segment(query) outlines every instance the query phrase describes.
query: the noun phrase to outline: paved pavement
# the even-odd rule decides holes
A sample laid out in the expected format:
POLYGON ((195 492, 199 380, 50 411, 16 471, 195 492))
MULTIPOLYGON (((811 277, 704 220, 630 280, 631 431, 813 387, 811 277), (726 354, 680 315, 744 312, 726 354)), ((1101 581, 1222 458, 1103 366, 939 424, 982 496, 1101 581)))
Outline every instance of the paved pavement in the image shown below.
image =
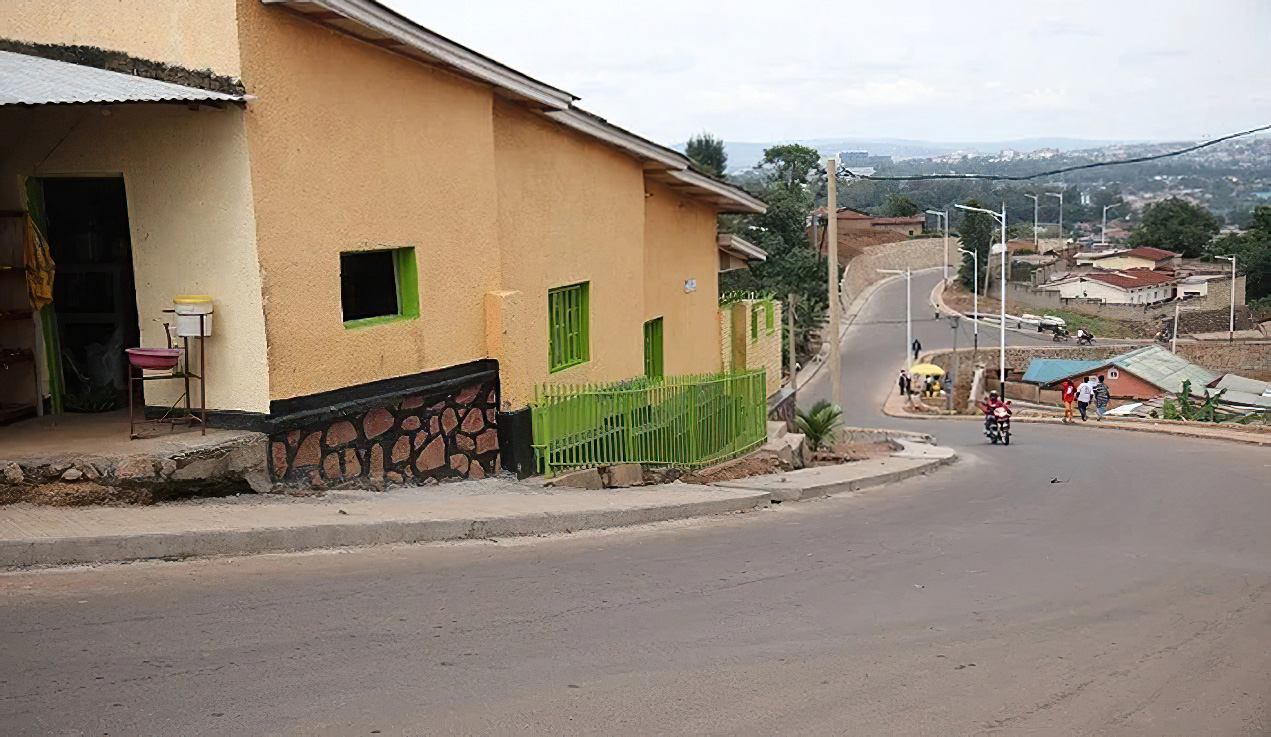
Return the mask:
MULTIPOLYGON (((962 458, 951 468, 880 489, 746 514, 541 539, 384 546, 358 550, 13 573, 0 576, 6 649, 0 733, 190 734, 660 733, 947 734, 971 733, 1264 734, 1271 730, 1271 535, 1270 450, 1234 443, 1041 424, 1022 426, 1010 448, 988 446, 976 421, 917 421, 876 415, 900 354, 904 325, 876 318, 853 327, 846 363, 848 423, 930 432, 962 458)), ((918 333, 927 349, 949 345, 948 326, 928 320, 918 333)), ((899 287, 879 290, 876 315, 896 315, 899 287)))

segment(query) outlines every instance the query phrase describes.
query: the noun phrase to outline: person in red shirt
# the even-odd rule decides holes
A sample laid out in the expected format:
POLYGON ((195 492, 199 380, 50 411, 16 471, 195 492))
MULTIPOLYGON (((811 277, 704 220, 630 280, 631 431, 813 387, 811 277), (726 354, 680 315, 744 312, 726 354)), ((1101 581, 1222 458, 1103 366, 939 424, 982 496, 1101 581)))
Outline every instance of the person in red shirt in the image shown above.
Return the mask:
POLYGON ((1062 387, 1062 399, 1065 407, 1065 411, 1063 419, 1064 424, 1073 422, 1073 415, 1074 403, 1076 395, 1076 388, 1070 379, 1066 379, 1062 387))

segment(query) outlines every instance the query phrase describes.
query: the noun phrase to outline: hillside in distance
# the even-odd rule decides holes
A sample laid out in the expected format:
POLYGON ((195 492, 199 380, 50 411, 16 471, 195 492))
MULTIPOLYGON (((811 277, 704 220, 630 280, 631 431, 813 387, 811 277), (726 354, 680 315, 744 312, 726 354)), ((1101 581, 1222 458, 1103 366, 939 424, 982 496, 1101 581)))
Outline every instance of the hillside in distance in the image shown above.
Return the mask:
MULTIPOLYGON (((1062 152, 1097 148, 1109 145, 1134 142, 1056 137, 1034 137, 1022 139, 997 141, 938 142, 887 138, 832 138, 777 142, 726 142, 729 172, 735 172, 750 168, 759 162, 765 149, 780 143, 797 143, 815 148, 824 155, 829 156, 844 151, 866 151, 872 156, 889 156, 894 159, 927 158, 943 156, 959 151, 993 154, 1005 149, 1027 152, 1045 148, 1055 148, 1062 152)), ((682 152, 685 144, 681 143, 674 147, 682 152)))

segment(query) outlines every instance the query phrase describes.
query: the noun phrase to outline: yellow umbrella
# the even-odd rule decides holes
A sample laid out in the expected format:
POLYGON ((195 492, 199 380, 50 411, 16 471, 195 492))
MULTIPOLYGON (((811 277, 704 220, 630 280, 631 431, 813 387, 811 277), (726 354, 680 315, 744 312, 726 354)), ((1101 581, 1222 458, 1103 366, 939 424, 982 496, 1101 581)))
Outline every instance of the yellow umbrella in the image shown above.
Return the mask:
POLYGON ((909 372, 913 374, 939 376, 945 374, 944 370, 938 366, 928 363, 916 364, 909 368, 909 372))

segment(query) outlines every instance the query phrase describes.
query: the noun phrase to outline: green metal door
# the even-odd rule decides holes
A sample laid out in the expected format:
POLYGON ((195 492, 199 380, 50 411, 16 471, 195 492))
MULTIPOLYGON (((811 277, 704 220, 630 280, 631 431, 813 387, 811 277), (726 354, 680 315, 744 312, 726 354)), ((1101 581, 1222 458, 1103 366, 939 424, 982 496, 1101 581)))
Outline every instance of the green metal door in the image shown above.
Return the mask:
POLYGON ((657 317, 644 323, 644 363, 645 375, 650 378, 659 378, 663 376, 663 318, 657 317))

